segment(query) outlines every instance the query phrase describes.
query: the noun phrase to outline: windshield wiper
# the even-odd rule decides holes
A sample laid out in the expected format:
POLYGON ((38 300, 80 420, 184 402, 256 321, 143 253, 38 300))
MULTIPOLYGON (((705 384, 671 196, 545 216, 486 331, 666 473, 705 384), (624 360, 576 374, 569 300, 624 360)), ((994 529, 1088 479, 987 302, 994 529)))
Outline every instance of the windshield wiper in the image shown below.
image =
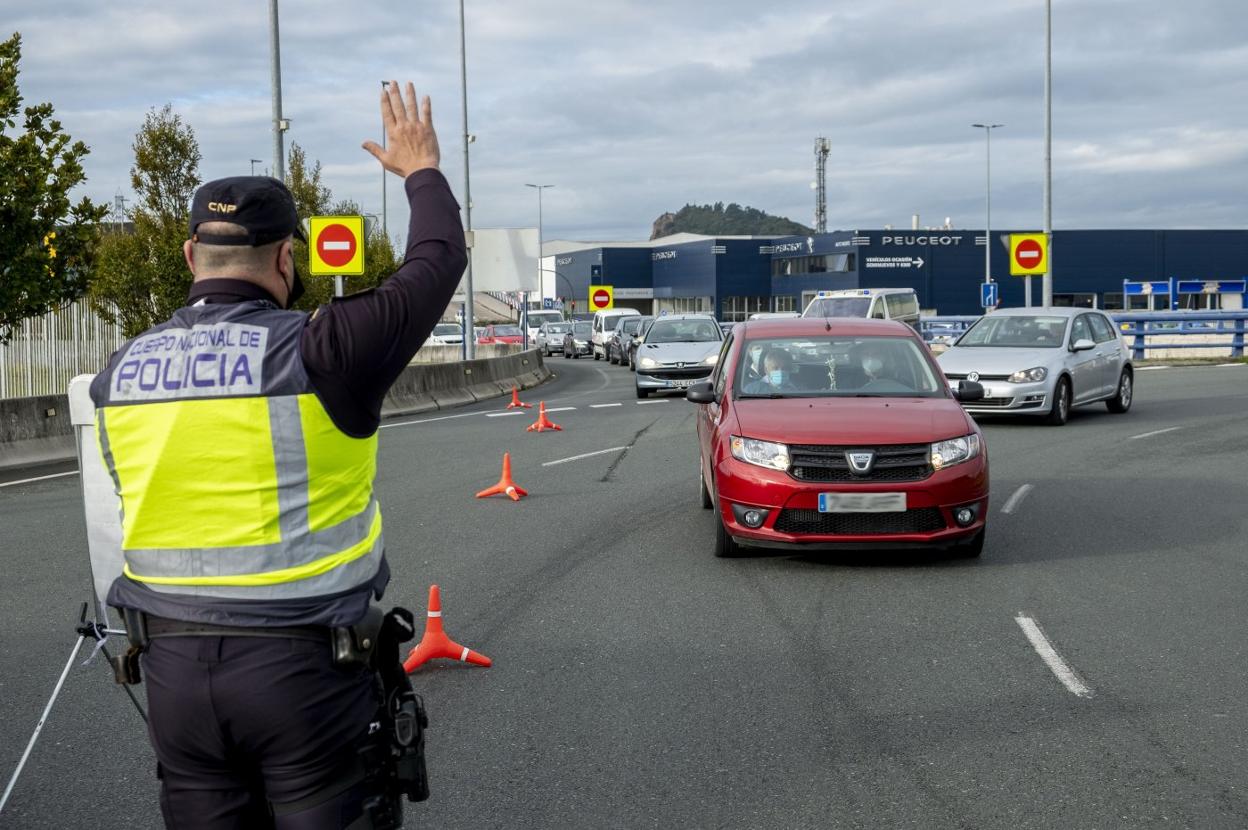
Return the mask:
POLYGON ((776 399, 790 397, 779 393, 744 393, 738 396, 740 398, 763 399, 776 399))

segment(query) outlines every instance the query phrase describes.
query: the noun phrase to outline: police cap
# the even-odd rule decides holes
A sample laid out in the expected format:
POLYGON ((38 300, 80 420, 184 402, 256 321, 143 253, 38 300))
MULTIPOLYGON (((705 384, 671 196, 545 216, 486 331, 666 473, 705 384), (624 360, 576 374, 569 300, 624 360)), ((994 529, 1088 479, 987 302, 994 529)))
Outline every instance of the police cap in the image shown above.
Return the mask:
POLYGON ((292 235, 307 242, 300 227, 293 197, 287 187, 276 178, 259 176, 237 176, 210 181, 201 186, 194 195, 190 215, 190 239, 201 244, 262 246, 292 235), (201 223, 214 221, 228 222, 240 226, 247 231, 244 235, 197 234, 196 229, 201 223))

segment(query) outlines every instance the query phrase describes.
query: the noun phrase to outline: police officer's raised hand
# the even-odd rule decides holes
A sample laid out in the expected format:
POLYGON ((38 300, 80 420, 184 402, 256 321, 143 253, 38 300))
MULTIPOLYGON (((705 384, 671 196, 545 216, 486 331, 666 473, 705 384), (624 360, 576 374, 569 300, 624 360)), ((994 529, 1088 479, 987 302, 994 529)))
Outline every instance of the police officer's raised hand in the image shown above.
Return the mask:
POLYGON ((400 94, 397 81, 392 81, 383 88, 381 96, 381 113, 387 137, 387 147, 383 148, 373 141, 365 141, 362 146, 379 160, 385 169, 404 178, 421 169, 438 168, 440 161, 440 152, 436 133, 432 124, 430 99, 426 95, 418 108, 414 86, 410 81, 406 85, 406 99, 400 94))

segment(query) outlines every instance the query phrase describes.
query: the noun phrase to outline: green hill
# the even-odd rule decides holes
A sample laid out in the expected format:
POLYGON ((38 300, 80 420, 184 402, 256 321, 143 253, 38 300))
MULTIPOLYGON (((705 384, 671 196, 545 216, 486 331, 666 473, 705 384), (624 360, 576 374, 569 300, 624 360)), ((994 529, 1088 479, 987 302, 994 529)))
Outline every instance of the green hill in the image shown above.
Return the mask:
POLYGON ((686 205, 677 212, 663 214, 653 223, 651 239, 678 233, 691 233, 718 236, 745 235, 804 235, 813 233, 811 228, 784 217, 772 215, 760 210, 731 203, 725 206, 721 201, 711 205, 686 205))

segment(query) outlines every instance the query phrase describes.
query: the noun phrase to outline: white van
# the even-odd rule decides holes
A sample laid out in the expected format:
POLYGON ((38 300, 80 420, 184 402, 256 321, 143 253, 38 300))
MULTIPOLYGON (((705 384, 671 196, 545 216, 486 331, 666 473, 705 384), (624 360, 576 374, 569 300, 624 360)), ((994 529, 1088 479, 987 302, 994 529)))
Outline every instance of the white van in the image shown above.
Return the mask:
POLYGON ((818 292, 804 310, 801 317, 852 317, 899 320, 918 330, 920 318, 920 309, 915 290, 908 288, 864 288, 818 292))
POLYGON ((619 319, 624 316, 641 315, 639 310, 627 308, 619 308, 599 311, 594 314, 591 333, 591 350, 595 360, 606 359, 607 342, 619 319))
POLYGON ((532 309, 527 312, 527 342, 530 347, 536 346, 537 342, 536 338, 538 331, 543 323, 557 323, 565 321, 561 311, 532 309))

